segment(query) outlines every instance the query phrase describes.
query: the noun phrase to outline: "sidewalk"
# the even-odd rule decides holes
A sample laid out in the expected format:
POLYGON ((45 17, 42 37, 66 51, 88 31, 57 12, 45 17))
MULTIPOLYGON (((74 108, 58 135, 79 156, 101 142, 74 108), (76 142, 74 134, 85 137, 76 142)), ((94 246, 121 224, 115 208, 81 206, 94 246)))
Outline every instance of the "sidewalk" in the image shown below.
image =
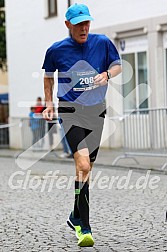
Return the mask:
MULTIPOLYGON (((116 167, 129 169, 140 169, 147 170, 149 169, 167 174, 167 167, 163 170, 161 169, 164 164, 167 163, 167 157, 156 157, 138 156, 134 156, 135 160, 132 158, 125 158, 119 159, 117 163, 113 165, 113 161, 118 157, 124 155, 125 151, 124 149, 100 149, 99 152, 95 165, 98 166, 111 168, 116 167), (136 160, 138 163, 134 162, 136 160)), ((63 158, 63 159, 59 157, 62 152, 60 150, 56 151, 49 152, 45 151, 41 151, 29 152, 20 150, 6 149, 0 149, 0 157, 5 157, 16 158, 21 154, 22 154, 22 158, 24 158, 32 160, 34 159, 46 161, 53 162, 63 163, 74 162, 72 158, 63 158)))

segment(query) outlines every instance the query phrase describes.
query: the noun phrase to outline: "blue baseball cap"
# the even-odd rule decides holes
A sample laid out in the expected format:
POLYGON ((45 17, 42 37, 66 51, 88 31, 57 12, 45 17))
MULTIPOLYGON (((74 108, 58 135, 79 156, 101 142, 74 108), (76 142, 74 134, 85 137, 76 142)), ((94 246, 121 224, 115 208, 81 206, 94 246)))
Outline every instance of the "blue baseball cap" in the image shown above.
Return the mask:
POLYGON ((71 5, 68 9, 66 13, 66 15, 65 15, 67 20, 70 21, 71 24, 75 25, 84 21, 90 21, 88 20, 92 21, 94 20, 91 16, 89 10, 87 6, 83 4, 79 4, 75 3, 76 4, 71 5))

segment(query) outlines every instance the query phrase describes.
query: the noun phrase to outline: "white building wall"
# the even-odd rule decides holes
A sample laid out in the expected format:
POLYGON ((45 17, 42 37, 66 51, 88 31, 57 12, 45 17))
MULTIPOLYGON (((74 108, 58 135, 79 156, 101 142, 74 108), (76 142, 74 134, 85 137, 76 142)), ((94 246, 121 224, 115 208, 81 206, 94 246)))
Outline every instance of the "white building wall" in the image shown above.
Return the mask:
POLYGON ((7 47, 8 55, 9 77, 10 106, 10 117, 15 117, 26 116, 29 112, 29 105, 32 105, 32 102, 35 101, 37 96, 43 96, 42 73, 41 68, 45 52, 48 47, 57 40, 61 39, 67 35, 67 31, 64 24, 64 16, 60 13, 64 13, 67 7, 66 3, 63 1, 58 1, 62 3, 58 5, 58 11, 59 15, 55 18, 45 19, 46 6, 45 4, 46 0, 34 0, 36 1, 26 0, 22 1, 18 0, 6 0, 7 28, 7 47), (29 102, 28 107, 19 107, 21 102, 29 102))
POLYGON ((126 23, 147 18, 154 17, 167 14, 167 1, 165 0, 158 0, 160 1, 154 0, 115 0, 117 1, 111 0, 94 1, 84 0, 71 0, 71 3, 83 3, 88 5, 91 11, 91 15, 96 19, 93 23, 92 21, 92 28, 95 29, 107 26, 126 23))

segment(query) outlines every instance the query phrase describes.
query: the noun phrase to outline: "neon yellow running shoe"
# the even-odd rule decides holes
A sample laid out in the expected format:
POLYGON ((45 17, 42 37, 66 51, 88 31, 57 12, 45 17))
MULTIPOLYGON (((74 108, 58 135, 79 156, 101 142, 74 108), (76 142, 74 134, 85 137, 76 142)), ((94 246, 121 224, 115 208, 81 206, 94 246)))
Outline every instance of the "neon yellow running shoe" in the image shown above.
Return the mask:
POLYGON ((92 247, 94 245, 94 241, 90 230, 85 230, 87 231, 82 231, 79 238, 78 242, 78 246, 83 247, 92 247))

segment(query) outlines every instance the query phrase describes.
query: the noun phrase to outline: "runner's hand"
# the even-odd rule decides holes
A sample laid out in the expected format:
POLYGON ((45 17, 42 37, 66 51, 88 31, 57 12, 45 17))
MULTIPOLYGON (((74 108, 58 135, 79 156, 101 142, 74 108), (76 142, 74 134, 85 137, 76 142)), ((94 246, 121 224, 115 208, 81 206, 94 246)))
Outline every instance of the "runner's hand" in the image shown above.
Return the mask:
POLYGON ((54 113, 54 111, 53 107, 47 107, 42 113, 44 119, 50 121, 52 121, 54 113))
POLYGON ((108 83, 108 79, 107 72, 102 72, 104 73, 99 74, 94 77, 94 84, 97 85, 101 85, 102 86, 107 84, 108 83))

